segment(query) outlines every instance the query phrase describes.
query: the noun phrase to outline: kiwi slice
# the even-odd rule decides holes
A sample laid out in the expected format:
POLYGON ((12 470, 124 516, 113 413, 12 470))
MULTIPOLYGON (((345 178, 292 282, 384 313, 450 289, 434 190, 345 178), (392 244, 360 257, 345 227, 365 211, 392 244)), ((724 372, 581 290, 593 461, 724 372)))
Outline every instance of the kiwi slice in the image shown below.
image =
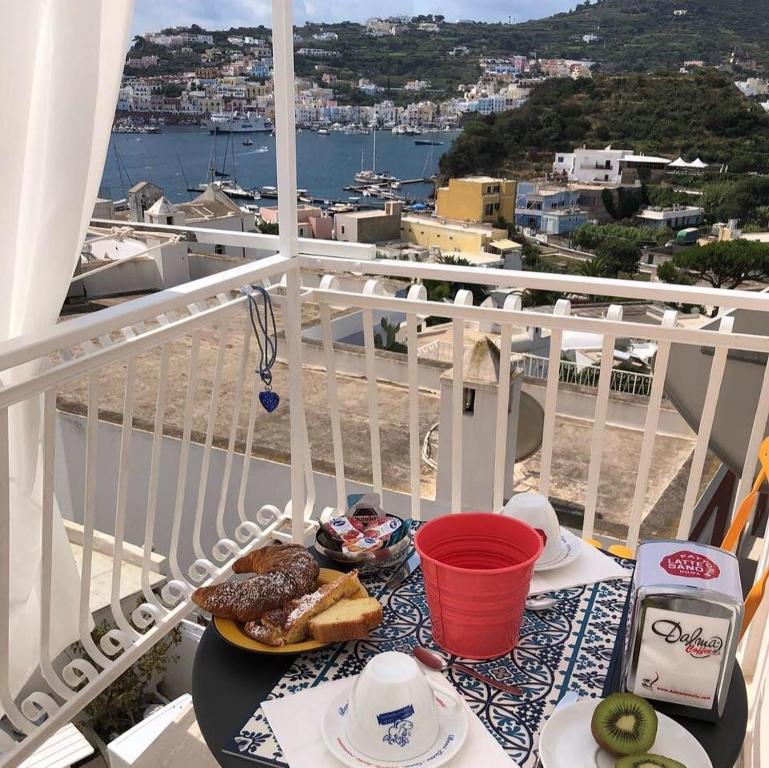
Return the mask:
POLYGON ((615 764, 615 768, 686 768, 685 765, 673 759, 660 755, 645 753, 620 757, 615 764))
POLYGON ((600 702, 593 713, 591 724, 592 733, 597 743, 603 748, 616 755, 634 755, 648 752, 653 745, 656 738, 658 723, 656 712, 647 700, 630 693, 615 693, 600 702))

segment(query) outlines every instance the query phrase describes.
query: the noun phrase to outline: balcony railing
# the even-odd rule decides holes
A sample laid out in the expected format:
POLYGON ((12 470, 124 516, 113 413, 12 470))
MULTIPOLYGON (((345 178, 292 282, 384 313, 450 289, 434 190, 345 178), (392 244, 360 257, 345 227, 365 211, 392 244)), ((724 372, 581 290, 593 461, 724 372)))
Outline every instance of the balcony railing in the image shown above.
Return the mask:
MULTIPOLYGON (((650 395, 653 378, 651 374, 614 368, 611 372, 610 391, 618 392, 646 397, 650 395)), ((563 383, 592 387, 598 387, 600 378, 600 368, 596 366, 586 366, 565 360, 560 360, 559 378, 563 383)), ((528 377, 547 381, 548 376, 549 358, 528 354, 521 355, 524 373, 528 377)))
MULTIPOLYGON (((15 734, 0 736, 1 765, 16 765, 192 611, 191 590, 227 578, 234 558, 272 537, 307 541, 323 515, 346 506, 347 492, 368 487, 418 520, 463 509, 467 503, 466 470, 474 460, 463 417, 463 356, 467 328, 499 328, 499 371, 511 370, 513 334, 520 328, 541 328, 552 340, 548 359, 527 358, 528 372, 544 381, 544 421, 537 488, 547 495, 552 486, 557 401, 571 367, 561 361, 563 335, 567 330, 602 336, 601 361, 590 382, 595 399, 581 533, 587 539, 595 534, 611 390, 626 386, 645 397, 646 414, 639 459, 629 457, 625 472, 635 478, 622 541, 633 550, 639 539, 671 347, 680 344, 713 349, 712 363, 677 530, 678 537, 689 537, 728 355, 733 350, 769 354, 769 337, 735 332, 730 315, 723 316, 717 331, 678 325, 671 309, 658 326, 623 319, 622 299, 698 304, 769 312, 766 295, 680 286, 372 259, 372 247, 300 240, 298 256, 273 255, 192 283, 59 323, 45 334, 0 343, 0 379, 11 382, 0 391, 0 704, 15 734), (42 608, 38 674, 22 693, 10 690, 9 671, 16 643, 9 622, 9 412, 23 403, 41 402, 43 426, 42 608), (446 399, 439 462, 450 462, 450 483, 445 494, 425 489, 422 444, 430 415, 423 411, 426 382, 418 353, 418 330, 426 316, 448 318, 452 342, 451 371, 440 396, 446 399), (52 583, 52 530, 56 505, 83 525, 80 601, 71 608, 79 615, 79 655, 68 661, 54 651, 50 630, 52 583), (272 295, 280 323, 281 410, 267 417, 259 410, 253 343, 241 286, 259 283, 272 295), (452 303, 429 301, 421 281, 441 280, 494 287, 555 291, 567 295, 614 296, 616 301, 602 318, 573 315, 568 297, 557 302, 552 313, 528 311, 513 294, 502 308, 473 306, 472 293, 461 289, 452 303), (114 627, 98 645, 91 638, 90 582, 94 543, 101 532, 115 538, 109 618, 114 627), (358 311, 362 318, 362 373, 355 399, 348 399, 350 383, 339 371, 341 349, 334 340, 334 321, 339 309, 358 311), (621 338, 646 339, 658 345, 653 376, 619 380, 612 364, 615 341, 621 338), (376 350, 374 316, 381 311, 404 317, 406 351, 397 355, 403 380, 393 383, 393 356, 376 350), (119 598, 127 543, 142 549, 140 605, 134 609, 119 598), (309 348, 302 343, 302 321, 319 323, 325 371, 308 365, 309 348), (164 586, 153 588, 153 548, 167 559, 164 586), (65 428, 76 421, 80 439, 62 443, 65 428), (384 291, 394 280, 407 289, 402 297, 384 291), (349 435, 357 434, 356 461, 352 471, 349 435)), ((511 389, 501 385, 494 396, 495 428, 484 437, 491 447, 490 506, 499 510, 510 488, 508 431, 511 389)), ((276 252, 277 237, 196 229, 200 240, 276 252)), ((740 488, 752 482, 756 451, 769 410, 769 374, 764 376, 760 402, 740 488)))

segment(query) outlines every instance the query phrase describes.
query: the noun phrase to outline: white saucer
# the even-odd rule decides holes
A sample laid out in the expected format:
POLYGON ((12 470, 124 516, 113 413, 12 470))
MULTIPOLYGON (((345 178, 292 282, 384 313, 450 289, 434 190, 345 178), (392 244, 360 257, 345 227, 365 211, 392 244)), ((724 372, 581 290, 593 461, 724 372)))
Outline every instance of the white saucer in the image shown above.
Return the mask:
POLYGON ((561 552, 553 559, 545 563, 538 561, 535 563, 534 570, 536 572, 546 571, 562 567, 571 563, 580 555, 580 539, 567 529, 560 528, 561 552))
MULTIPOLYGON (((461 749, 468 732, 468 722, 464 704, 458 714, 440 716, 440 731, 435 743, 428 751, 408 761, 379 761, 368 757, 353 746, 346 735, 345 722, 351 688, 340 693, 329 706, 324 716, 322 724, 322 732, 325 744, 334 756, 344 764, 353 768, 422 768, 434 768, 447 762, 461 749)), ((442 702, 440 692, 436 692, 436 699, 445 706, 441 708, 449 712, 451 702, 442 702)))
MULTIPOLYGON (((593 712, 601 699, 582 699, 572 705, 556 710, 546 723, 540 735, 539 752, 542 768, 613 768, 618 758, 597 746, 591 732, 591 720, 593 712)), ((658 713, 658 730, 656 740, 649 752, 662 755, 681 762, 688 768, 713 768, 710 760, 703 748, 687 730, 666 715, 658 713)))

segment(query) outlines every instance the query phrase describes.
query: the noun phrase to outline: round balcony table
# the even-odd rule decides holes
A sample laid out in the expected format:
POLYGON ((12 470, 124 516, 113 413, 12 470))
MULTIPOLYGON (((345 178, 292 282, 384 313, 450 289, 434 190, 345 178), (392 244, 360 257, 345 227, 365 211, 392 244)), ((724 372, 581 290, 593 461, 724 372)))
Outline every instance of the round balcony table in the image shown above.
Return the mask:
MULTIPOLYGON (((193 672, 193 703, 200 729, 212 754, 223 768, 247 768, 248 764, 274 768, 275 764, 242 758, 222 752, 222 748, 269 694, 296 657, 292 656, 261 655, 237 649, 222 640, 211 623, 204 632, 195 657, 193 672)), ((736 664, 723 719, 717 724, 679 717, 674 718, 692 733, 709 755, 714 768, 733 768, 741 748, 747 725, 747 694, 740 667, 736 664)))

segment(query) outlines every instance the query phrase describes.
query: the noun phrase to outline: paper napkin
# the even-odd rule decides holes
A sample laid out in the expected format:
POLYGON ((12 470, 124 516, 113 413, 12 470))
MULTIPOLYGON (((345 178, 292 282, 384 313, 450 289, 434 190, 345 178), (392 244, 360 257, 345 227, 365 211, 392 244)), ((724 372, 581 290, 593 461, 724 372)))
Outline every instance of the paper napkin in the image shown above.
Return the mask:
POLYGON ((616 560, 579 538, 580 554, 574 561, 562 567, 547 571, 535 572, 533 576, 529 593, 531 595, 585 585, 607 580, 621 578, 631 578, 632 572, 618 564, 616 560))
MULTIPOLYGON (((345 768, 326 748, 321 731, 322 718, 327 708, 340 691, 352 685, 353 677, 325 683, 288 696, 263 702, 261 706, 277 741, 290 768, 345 768)), ((472 711, 466 705, 469 722, 468 734, 463 748, 446 764, 447 768, 518 768, 516 763, 509 757, 472 711)))

